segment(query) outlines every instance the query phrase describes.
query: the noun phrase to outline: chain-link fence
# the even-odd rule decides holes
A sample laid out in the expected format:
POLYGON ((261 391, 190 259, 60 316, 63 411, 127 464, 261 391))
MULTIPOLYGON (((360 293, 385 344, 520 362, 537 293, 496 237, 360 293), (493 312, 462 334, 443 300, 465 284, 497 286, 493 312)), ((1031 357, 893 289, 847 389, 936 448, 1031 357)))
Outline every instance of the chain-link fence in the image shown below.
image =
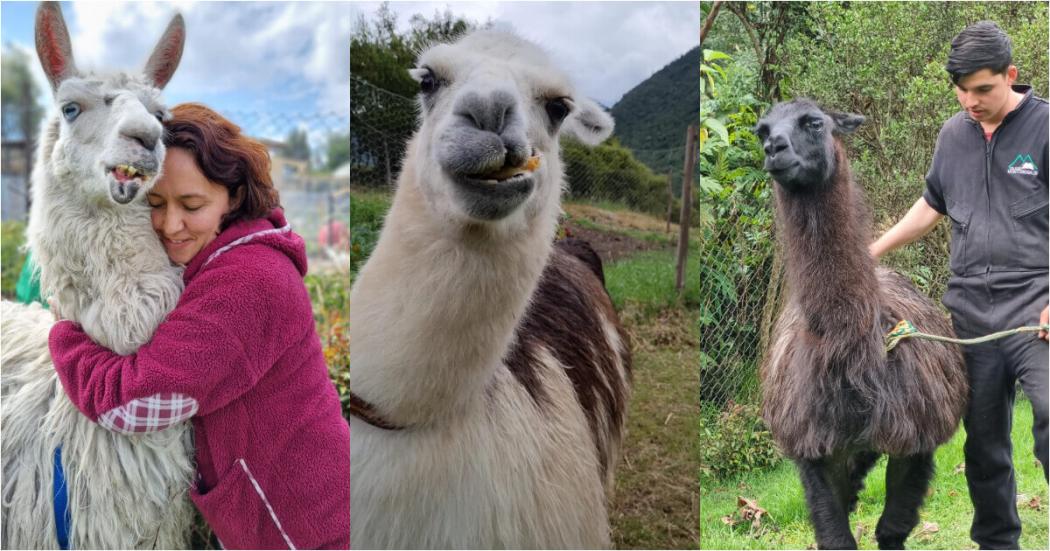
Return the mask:
POLYGON ((742 215, 739 205, 727 204, 711 205, 712 196, 701 200, 702 207, 716 210, 722 215, 707 218, 701 225, 699 240, 702 251, 699 268, 701 306, 700 319, 700 334, 701 406, 709 413, 721 412, 731 403, 756 403, 758 396, 758 370, 778 312, 782 287, 782 272, 780 260, 775 251, 771 216, 742 215))
MULTIPOLYGON (((304 237, 311 262, 311 270, 344 263, 349 246, 346 223, 350 216, 349 167, 345 152, 349 123, 346 115, 332 112, 277 113, 233 110, 220 113, 242 128, 244 133, 267 145, 271 159, 271 177, 278 190, 285 214, 295 231, 304 237), (292 141, 293 136, 298 136, 298 148, 292 141)), ((27 222, 30 199, 30 176, 33 146, 22 139, 3 141, 2 201, 4 221, 27 222)))

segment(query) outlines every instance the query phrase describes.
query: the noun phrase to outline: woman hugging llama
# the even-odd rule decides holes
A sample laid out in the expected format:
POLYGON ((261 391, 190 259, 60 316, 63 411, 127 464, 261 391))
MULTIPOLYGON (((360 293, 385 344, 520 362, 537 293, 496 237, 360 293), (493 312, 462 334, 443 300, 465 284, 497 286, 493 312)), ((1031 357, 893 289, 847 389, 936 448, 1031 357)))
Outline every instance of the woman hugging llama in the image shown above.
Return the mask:
POLYGON ((165 122, 164 144, 168 148, 161 177, 148 194, 152 225, 171 262, 184 266, 185 290, 176 307, 159 326, 151 340, 131 355, 121 356, 94 342, 72 321, 57 322, 50 332, 50 351, 66 394, 85 416, 109 429, 125 433, 156 432, 188 418, 193 422, 197 471, 190 497, 225 548, 349 548, 349 429, 341 414, 338 396, 329 378, 303 278, 306 271, 305 243, 287 224, 269 175, 270 162, 265 146, 243 135, 239 128, 202 104, 182 104, 172 109, 172 118, 165 122))

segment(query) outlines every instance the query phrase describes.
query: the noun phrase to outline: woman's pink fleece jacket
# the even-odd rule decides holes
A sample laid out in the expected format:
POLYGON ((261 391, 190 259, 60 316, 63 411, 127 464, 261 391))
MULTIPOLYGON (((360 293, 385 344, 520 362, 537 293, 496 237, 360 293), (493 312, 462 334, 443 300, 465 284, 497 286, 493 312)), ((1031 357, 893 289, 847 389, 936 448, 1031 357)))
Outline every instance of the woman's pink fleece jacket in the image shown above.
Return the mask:
POLYGON ((189 495, 225 548, 349 548, 349 427, 341 415, 339 397, 329 378, 303 278, 307 268, 303 238, 291 232, 280 209, 267 218, 238 222, 219 235, 190 261, 183 276, 186 286, 179 303, 158 328, 151 341, 130 356, 120 356, 94 343, 76 324, 65 320, 54 325, 50 335, 50 351, 65 391, 83 413, 97 423, 103 414, 141 402, 143 398, 172 394, 197 409, 193 421, 198 477, 189 495))

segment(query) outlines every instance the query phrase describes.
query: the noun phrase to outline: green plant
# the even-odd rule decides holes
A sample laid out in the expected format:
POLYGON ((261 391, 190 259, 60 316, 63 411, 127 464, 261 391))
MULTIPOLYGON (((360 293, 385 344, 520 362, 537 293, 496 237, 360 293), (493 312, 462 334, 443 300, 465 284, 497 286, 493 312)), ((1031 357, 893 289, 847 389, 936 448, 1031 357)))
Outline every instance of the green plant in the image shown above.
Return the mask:
POLYGON ((348 415, 346 408, 348 403, 349 385, 349 330, 348 325, 349 291, 348 274, 340 271, 321 274, 309 274, 303 279, 311 299, 317 331, 322 343, 322 348, 331 379, 335 385, 344 408, 344 415, 348 415))
POLYGON ((25 223, 16 221, 4 221, 1 226, 2 230, 0 257, 0 294, 5 298, 13 298, 15 294, 15 288, 23 266, 25 255, 21 248, 24 242, 25 223))
POLYGON ((781 456, 769 432, 760 417, 758 406, 730 402, 713 423, 703 423, 701 439, 705 444, 701 449, 701 474, 718 479, 773 467, 781 460, 781 456))

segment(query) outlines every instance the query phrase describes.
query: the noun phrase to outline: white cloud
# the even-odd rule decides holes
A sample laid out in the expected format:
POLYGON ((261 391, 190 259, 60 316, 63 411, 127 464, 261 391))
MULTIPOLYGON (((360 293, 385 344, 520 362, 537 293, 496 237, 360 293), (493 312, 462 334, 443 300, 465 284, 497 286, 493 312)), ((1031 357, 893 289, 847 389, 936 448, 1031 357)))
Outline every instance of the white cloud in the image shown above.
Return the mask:
MULTIPOLYGON (((449 9, 453 14, 482 23, 488 20, 513 27, 519 34, 543 46, 562 67, 573 76, 582 92, 610 106, 633 87, 698 44, 700 23, 699 5, 694 2, 394 2, 389 6, 399 17, 399 25, 407 29, 410 16, 417 13, 429 18, 435 13, 449 9)), ((354 12, 372 16, 378 7, 378 3, 354 4, 354 12)))
POLYGON ((317 95, 316 104, 306 108, 348 114, 349 31, 350 27, 346 6, 338 3, 238 3, 181 2, 176 4, 140 3, 76 3, 71 6, 77 23, 70 33, 80 67, 136 68, 142 66, 163 30, 176 11, 180 11, 186 20, 187 42, 180 66, 168 88, 170 96, 191 97, 209 94, 238 93, 253 97, 245 108, 259 109, 274 101, 299 101, 317 95))

